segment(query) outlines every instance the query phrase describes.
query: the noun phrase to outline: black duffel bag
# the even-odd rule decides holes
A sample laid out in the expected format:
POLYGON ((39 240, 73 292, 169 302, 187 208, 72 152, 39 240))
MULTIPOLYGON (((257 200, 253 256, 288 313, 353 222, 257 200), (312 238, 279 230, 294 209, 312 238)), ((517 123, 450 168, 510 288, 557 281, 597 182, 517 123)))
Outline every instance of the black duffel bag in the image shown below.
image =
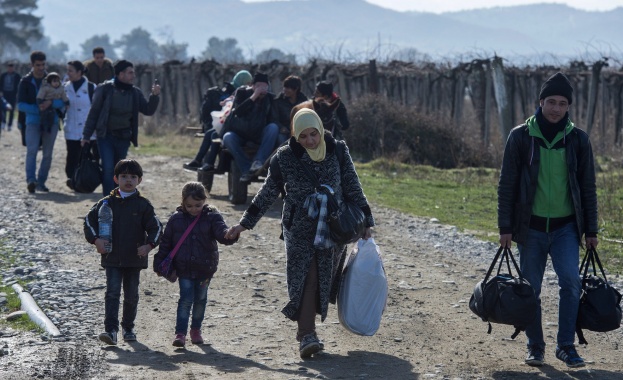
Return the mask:
POLYGON ((492 327, 491 323, 509 324, 515 326, 515 331, 511 337, 513 339, 530 324, 536 319, 538 303, 534 290, 530 283, 524 279, 518 266, 509 248, 500 247, 484 279, 475 286, 473 294, 470 299, 469 304, 470 309, 484 321, 489 323, 488 331, 490 335, 492 327), (501 268, 505 261, 509 273, 501 273, 501 268), (512 262, 518 277, 513 277, 510 262, 512 262), (491 278, 491 274, 498 263, 497 275, 491 278))
POLYGON ((98 161, 92 156, 90 144, 85 144, 81 149, 79 163, 74 172, 72 179, 73 188, 76 192, 83 193, 91 193, 101 184, 102 180, 101 168, 98 161))
POLYGON ((582 277, 582 291, 576 324, 576 332, 579 344, 588 344, 583 334, 582 329, 598 332, 607 332, 620 328, 622 317, 621 301, 622 297, 620 293, 608 283, 603 267, 598 256, 597 251, 593 248, 588 248, 580 266, 580 274, 582 277), (599 277, 596 270, 595 262, 597 262, 603 278, 599 277), (592 266, 593 274, 589 273, 589 266, 592 266))

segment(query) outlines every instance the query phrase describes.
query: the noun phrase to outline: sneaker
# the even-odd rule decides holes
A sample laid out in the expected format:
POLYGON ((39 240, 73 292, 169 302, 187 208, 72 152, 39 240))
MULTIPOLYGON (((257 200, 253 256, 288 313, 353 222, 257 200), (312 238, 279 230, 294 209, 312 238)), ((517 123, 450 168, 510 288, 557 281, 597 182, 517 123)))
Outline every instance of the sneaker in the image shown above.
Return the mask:
POLYGON ((324 342, 318 338, 316 339, 318 339, 318 343, 321 351, 324 350, 325 346, 324 348, 324 342))
POLYGON ((137 341, 136 334, 132 329, 126 330, 125 327, 122 331, 123 335, 123 340, 126 341, 137 341))
POLYGON ((99 336, 99 340, 109 345, 117 345, 117 331, 113 331, 109 332, 105 332, 100 334, 99 336))
POLYGON ((252 173, 254 173, 261 169, 263 167, 263 163, 261 161, 257 160, 254 160, 252 164, 249 171, 252 173))
POLYGON ((574 368, 586 366, 585 365, 584 359, 580 357, 576 350, 574 345, 567 345, 569 346, 557 347, 556 350, 556 357, 566 363, 567 367, 574 368))
POLYGON ((544 363, 544 349, 538 346, 533 345, 535 346, 529 346, 527 356, 525 360, 525 363, 531 366, 542 366, 544 363))
POLYGON ((187 163, 183 164, 183 168, 188 170, 197 171, 202 165, 199 161, 193 160, 192 161, 187 163))
POLYGON ((300 357, 303 359, 308 358, 315 354, 321 350, 319 341, 315 333, 311 333, 303 337, 300 343, 300 347, 299 349, 300 353, 300 357))
POLYGON ((185 347, 185 343, 186 335, 182 333, 177 333, 172 344, 173 346, 178 347, 185 347))
POLYGON ((47 192, 45 193, 49 192, 49 190, 45 185, 37 185, 36 188, 36 190, 42 192, 47 192))
POLYGON ((198 171, 200 171, 204 173, 214 173, 215 171, 215 169, 213 165, 209 164, 205 164, 199 168, 198 171))
POLYGON ((28 182, 27 188, 29 193, 35 193, 35 190, 37 186, 37 183, 35 182, 30 182, 29 184, 28 182))
POLYGON ((244 174, 240 177, 240 182, 244 182, 246 183, 251 182, 252 178, 254 177, 252 173, 250 172, 248 172, 244 174))
POLYGON ((191 342, 196 345, 199 345, 204 343, 204 341, 201 335, 201 333, 200 329, 192 329, 191 327, 190 332, 191 342))

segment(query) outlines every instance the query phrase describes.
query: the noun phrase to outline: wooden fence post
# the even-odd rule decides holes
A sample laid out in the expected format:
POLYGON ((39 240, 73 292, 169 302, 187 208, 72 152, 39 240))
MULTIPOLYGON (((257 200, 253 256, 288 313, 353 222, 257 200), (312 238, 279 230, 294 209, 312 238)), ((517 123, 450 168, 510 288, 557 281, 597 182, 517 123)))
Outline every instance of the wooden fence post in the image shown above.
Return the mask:
POLYGON ((597 99, 599 95, 598 92, 598 88, 600 80, 600 74, 604 66, 608 66, 606 59, 599 61, 595 62, 592 66, 591 73, 591 81, 590 85, 588 99, 587 122, 586 130, 589 136, 593 126, 596 110, 597 99))
POLYGON ((500 126, 500 132, 504 142, 505 141, 513 126, 511 112, 511 106, 508 98, 508 94, 502 58, 495 56, 491 63, 491 74, 493 82, 494 93, 497 104, 497 108, 500 126))
POLYGON ((378 94, 379 92, 379 83, 378 72, 376 64, 376 60, 370 60, 369 63, 369 84, 368 82, 369 91, 374 94, 378 94))

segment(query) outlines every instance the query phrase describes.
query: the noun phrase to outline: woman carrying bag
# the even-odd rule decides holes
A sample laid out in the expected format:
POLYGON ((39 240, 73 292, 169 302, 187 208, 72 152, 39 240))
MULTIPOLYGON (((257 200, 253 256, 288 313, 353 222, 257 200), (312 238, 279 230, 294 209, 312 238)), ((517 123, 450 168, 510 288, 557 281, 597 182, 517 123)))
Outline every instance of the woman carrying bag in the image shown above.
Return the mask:
MULTIPOLYGON (((67 74, 68 80, 64 85, 65 92, 69 100, 69 106, 67 109, 64 121, 64 134, 66 141, 67 153, 65 169, 67 179, 66 183, 69 188, 74 190, 74 185, 73 181, 74 173, 80 161, 82 132, 91 106, 91 99, 96 85, 88 81, 84 75, 86 69, 81 61, 70 61, 67 65, 67 74)), ((90 148, 95 161, 99 161, 95 133, 91 138, 90 148)))
POLYGON ((329 133, 325 133, 321 120, 313 110, 303 109, 295 114, 292 124, 292 136, 287 145, 280 148, 271 160, 267 178, 240 220, 240 224, 231 228, 226 237, 234 240, 241 232, 253 228, 278 197, 280 193, 284 194, 282 226, 287 258, 287 281, 289 301, 282 311, 283 315, 298 323, 297 338, 301 358, 307 358, 321 350, 323 346, 316 334, 315 321, 317 312, 325 321, 329 302, 335 303, 346 245, 338 245, 330 239, 327 224, 327 212, 326 197, 319 193, 303 166, 307 166, 317 177, 319 183, 330 187, 339 203, 346 198, 359 206, 365 215, 365 229, 361 238, 366 239, 371 237, 370 227, 374 226, 374 220, 347 148, 343 141, 336 141, 329 133), (340 148, 344 156, 341 166, 336 152, 340 148))

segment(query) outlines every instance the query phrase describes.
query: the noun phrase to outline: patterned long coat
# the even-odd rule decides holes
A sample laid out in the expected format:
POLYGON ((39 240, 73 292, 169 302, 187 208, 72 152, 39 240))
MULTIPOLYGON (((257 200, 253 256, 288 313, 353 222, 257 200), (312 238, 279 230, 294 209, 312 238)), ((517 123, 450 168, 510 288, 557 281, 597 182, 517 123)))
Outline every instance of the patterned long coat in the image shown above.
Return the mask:
POLYGON ((271 160, 269 171, 264 183, 241 218, 240 224, 247 229, 252 229, 281 193, 285 192, 282 215, 282 225, 287 257, 287 281, 289 301, 282 311, 285 316, 293 320, 298 320, 298 313, 303 293, 306 278, 313 256, 317 259, 320 304, 317 313, 321 314, 322 322, 326 318, 329 301, 334 302, 341 271, 340 267, 346 246, 338 245, 328 249, 316 249, 313 245, 317 225, 317 221, 310 218, 303 206, 306 198, 315 192, 314 186, 301 166, 299 159, 309 166, 317 176, 320 183, 329 185, 334 189, 336 198, 340 201, 345 197, 359 205, 366 216, 366 227, 374 226, 374 219, 364 194, 347 147, 343 141, 336 141, 329 133, 325 133, 326 151, 325 159, 320 162, 314 162, 301 145, 292 137, 287 145, 280 148, 271 160), (341 169, 336 151, 338 147, 344 152, 341 169))

